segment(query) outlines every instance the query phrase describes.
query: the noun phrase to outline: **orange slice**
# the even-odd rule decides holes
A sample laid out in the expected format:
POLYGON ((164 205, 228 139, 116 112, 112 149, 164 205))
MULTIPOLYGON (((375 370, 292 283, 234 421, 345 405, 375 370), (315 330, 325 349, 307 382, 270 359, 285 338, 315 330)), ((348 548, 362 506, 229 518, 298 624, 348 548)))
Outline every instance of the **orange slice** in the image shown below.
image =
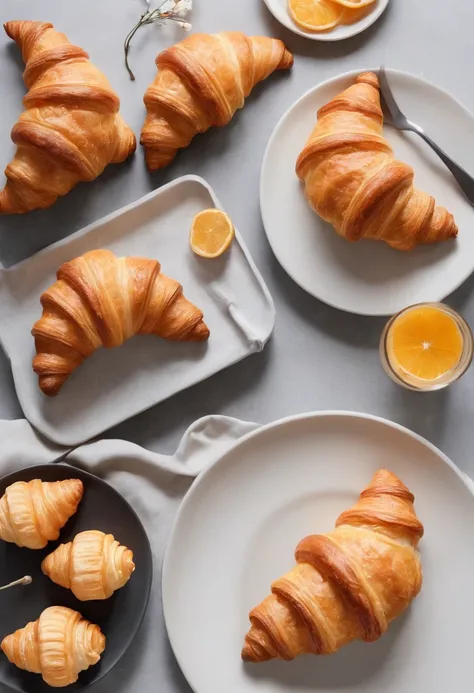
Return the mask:
POLYGON ((195 217, 192 224, 190 238, 190 244, 193 252, 202 257, 209 258, 215 258, 223 254, 229 247, 235 235, 234 228, 231 220, 227 214, 220 210, 214 208, 201 211, 195 217))
POLYGON ((432 306, 416 307, 401 314, 394 322, 390 329, 387 341, 387 355, 395 371, 401 371, 422 380, 432 381, 445 375, 457 366, 462 355, 463 349, 463 336, 454 319, 440 308, 432 306))
POLYGON ((289 0, 288 6, 290 15, 295 22, 301 27, 307 30, 314 31, 323 31, 331 29, 339 24, 343 14, 343 7, 331 0, 289 0))
POLYGON ((343 16, 340 23, 346 25, 350 25, 355 23, 361 20, 371 13, 373 8, 370 6, 365 6, 357 9, 344 8, 343 16))

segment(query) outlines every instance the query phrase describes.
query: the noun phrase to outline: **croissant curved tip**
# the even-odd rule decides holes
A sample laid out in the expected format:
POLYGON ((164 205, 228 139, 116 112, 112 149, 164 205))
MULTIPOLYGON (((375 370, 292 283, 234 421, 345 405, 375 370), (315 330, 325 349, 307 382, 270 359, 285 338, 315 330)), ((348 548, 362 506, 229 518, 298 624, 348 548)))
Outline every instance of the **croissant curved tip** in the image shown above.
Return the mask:
POLYGON ((380 87, 378 78, 376 74, 372 72, 367 72, 359 75, 356 80, 356 83, 365 83, 370 85, 377 89, 380 87))
POLYGON ((294 63, 294 56, 285 46, 283 55, 277 68, 277 70, 286 70, 292 68, 294 63))
POLYGON ((0 645, 0 648, 10 661, 11 661, 9 654, 11 650, 11 646, 13 638, 13 637, 12 633, 11 635, 7 635, 2 641, 0 645))
POLYGON ((10 21, 4 22, 3 27, 8 36, 12 39, 15 39, 15 36, 19 28, 19 25, 21 25, 21 20, 12 20, 10 21))
POLYGON ((191 337, 192 341, 207 341, 210 336, 210 331, 209 329, 203 320, 201 320, 194 329, 191 337))
POLYGON ((241 653, 241 659, 245 662, 249 662, 256 663, 270 660, 272 657, 263 647, 254 646, 246 639, 243 647, 241 653))
POLYGON ((106 645, 106 639, 104 635, 98 626, 94 628, 91 644, 92 645, 92 649, 96 654, 100 656, 104 652, 106 645))
POLYGON ((38 21, 24 20, 10 20, 3 24, 5 31, 9 37, 13 40, 17 42, 21 39, 22 30, 27 29, 36 28, 40 28, 46 29, 54 27, 51 23, 47 23, 38 21))
POLYGON ((133 560, 133 552, 129 549, 128 548, 124 555, 124 570, 125 574, 130 576, 135 570, 136 566, 133 560))

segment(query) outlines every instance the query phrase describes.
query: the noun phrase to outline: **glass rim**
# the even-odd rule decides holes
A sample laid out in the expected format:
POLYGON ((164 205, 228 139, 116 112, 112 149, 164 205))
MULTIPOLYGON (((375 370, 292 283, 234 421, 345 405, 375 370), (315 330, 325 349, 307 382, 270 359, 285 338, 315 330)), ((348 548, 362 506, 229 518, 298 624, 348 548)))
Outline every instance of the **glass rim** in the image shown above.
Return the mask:
MULTIPOLYGON (((407 389, 420 392, 430 392, 443 389, 460 379, 467 371, 472 364, 474 353, 474 335, 470 326, 464 317, 449 305, 441 302, 420 302, 407 306, 391 316, 385 325, 380 338, 379 351, 383 367, 388 376, 396 383, 407 389), (452 370, 452 377, 444 380, 436 379, 432 381, 418 379, 421 386, 405 381, 394 368, 388 354, 387 343, 390 330, 397 319, 405 313, 420 307, 431 307, 441 310, 454 319, 463 339, 463 348, 458 363, 452 370)), ((416 381, 416 376, 412 377, 416 381)))

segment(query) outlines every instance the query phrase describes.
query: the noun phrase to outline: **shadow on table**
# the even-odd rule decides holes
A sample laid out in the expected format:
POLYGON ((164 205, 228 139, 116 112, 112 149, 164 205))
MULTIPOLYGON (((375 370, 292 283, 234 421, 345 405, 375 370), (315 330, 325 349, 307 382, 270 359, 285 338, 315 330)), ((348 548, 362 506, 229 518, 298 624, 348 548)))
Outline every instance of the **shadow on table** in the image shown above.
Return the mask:
POLYGON ((281 299, 286 302, 290 310, 294 311, 310 326, 317 330, 322 330, 335 339, 349 343, 355 347, 378 348, 380 337, 387 318, 381 317, 362 316, 344 312, 325 304, 312 296, 302 289, 294 282, 280 265, 267 243, 266 248, 267 255, 264 265, 271 277, 270 290, 276 302, 281 299))
POLYGON ((397 422, 415 432, 442 448, 446 427, 450 425, 449 413, 452 407, 451 401, 453 392, 451 388, 433 392, 421 393, 407 390, 393 383, 393 388, 390 394, 392 408, 397 414, 396 418, 397 422))
MULTIPOLYGON (((219 413, 233 415, 229 411, 240 396, 249 397, 253 391, 257 391, 261 381, 265 376, 272 354, 272 338, 263 351, 252 355, 240 362, 218 373, 204 381, 180 393, 113 429, 106 433, 103 437, 127 439, 147 447, 150 440, 163 439, 164 444, 160 446, 160 453, 174 453, 180 438, 188 426, 201 417, 211 414, 219 413)), ((251 419, 251 414, 241 417, 251 419)))

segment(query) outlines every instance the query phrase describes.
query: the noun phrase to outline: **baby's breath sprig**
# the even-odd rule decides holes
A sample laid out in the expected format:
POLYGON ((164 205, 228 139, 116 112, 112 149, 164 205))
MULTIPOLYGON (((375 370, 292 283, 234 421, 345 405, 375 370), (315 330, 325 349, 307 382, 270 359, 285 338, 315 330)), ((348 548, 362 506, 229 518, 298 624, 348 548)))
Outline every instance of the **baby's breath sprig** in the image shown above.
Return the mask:
POLYGON ((190 23, 183 20, 192 9, 192 0, 165 0, 157 9, 150 9, 150 0, 145 0, 148 6, 148 10, 144 12, 137 23, 132 29, 127 36, 124 43, 125 65, 131 79, 135 81, 135 77, 130 67, 128 58, 131 40, 140 27, 150 24, 154 24, 162 25, 169 21, 176 22, 185 31, 190 31, 192 27, 190 23))

